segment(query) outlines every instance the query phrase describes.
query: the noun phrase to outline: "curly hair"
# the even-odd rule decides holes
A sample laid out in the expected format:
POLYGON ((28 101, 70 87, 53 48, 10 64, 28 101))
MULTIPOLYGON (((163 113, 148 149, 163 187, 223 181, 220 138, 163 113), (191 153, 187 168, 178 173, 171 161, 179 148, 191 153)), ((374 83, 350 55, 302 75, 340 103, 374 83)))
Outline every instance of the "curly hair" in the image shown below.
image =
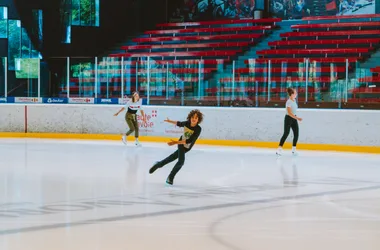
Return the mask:
POLYGON ((203 113, 200 112, 200 110, 196 109, 191 111, 190 112, 187 117, 187 120, 190 121, 191 121, 191 118, 195 115, 197 115, 198 119, 198 124, 200 124, 203 120, 204 116, 203 113))

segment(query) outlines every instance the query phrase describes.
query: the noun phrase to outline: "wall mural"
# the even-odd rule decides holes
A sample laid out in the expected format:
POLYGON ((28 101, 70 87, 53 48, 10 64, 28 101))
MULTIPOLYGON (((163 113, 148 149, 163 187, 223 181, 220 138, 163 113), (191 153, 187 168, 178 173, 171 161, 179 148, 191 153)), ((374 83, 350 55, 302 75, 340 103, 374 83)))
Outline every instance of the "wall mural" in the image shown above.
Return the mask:
POLYGON ((226 18, 248 18, 253 17, 253 12, 256 8, 256 0, 183 0, 178 3, 177 4, 175 9, 172 13, 170 19, 171 22, 191 21, 204 20, 210 20, 226 18))
POLYGON ((307 16, 318 16, 341 15, 347 15, 370 14, 375 14, 375 0, 322 0, 318 1, 308 0, 270 0, 270 10, 272 14, 283 19, 300 19, 307 16))

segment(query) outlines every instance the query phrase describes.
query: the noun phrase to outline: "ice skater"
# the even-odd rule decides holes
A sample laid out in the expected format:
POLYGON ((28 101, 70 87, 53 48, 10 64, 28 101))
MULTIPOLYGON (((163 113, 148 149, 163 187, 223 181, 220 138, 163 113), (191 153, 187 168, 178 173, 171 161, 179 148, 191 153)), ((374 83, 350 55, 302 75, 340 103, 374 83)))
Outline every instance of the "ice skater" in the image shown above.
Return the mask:
POLYGON ((139 111, 140 110, 143 122, 145 123, 145 115, 143 110, 142 109, 142 99, 140 99, 139 94, 138 92, 134 92, 131 99, 129 99, 125 106, 126 107, 121 108, 114 116, 117 116, 126 109, 127 109, 126 115, 125 116, 125 120, 129 128, 129 131, 122 136, 122 140, 124 144, 127 144, 127 136, 128 136, 134 132, 135 132, 135 145, 137 146, 141 146, 141 144, 139 141, 139 127, 137 119, 137 111, 139 111))
POLYGON ((299 130, 298 121, 302 121, 302 118, 298 117, 297 116, 297 112, 298 106, 296 102, 297 93, 295 89, 291 88, 287 88, 287 92, 289 96, 289 98, 286 103, 286 113, 284 121, 284 132, 279 144, 279 147, 276 153, 280 157, 282 153, 282 148, 290 132, 290 129, 292 129, 294 137, 293 140, 292 154, 294 155, 298 155, 296 148, 298 140, 299 134, 299 130))
POLYGON ((184 127, 184 134, 180 137, 178 141, 172 140, 166 144, 170 145, 168 146, 178 145, 178 149, 174 153, 170 155, 166 158, 161 161, 155 163, 153 167, 149 171, 150 175, 154 172, 159 168, 161 168, 167 164, 177 159, 178 161, 173 168, 166 181, 167 184, 172 185, 175 177, 184 164, 185 160, 185 154, 191 150, 201 133, 201 128, 199 125, 203 120, 203 114, 199 110, 195 109, 190 112, 187 117, 187 120, 182 122, 174 121, 167 119, 164 121, 176 125, 179 127, 184 127))

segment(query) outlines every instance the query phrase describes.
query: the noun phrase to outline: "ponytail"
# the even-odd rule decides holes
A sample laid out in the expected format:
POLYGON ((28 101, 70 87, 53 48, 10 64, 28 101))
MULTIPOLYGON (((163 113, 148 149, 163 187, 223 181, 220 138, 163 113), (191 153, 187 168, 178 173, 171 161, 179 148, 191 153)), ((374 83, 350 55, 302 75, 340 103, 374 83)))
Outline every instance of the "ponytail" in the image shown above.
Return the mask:
POLYGON ((287 87, 287 92, 290 97, 293 93, 294 95, 294 89, 289 87, 288 89, 287 87))

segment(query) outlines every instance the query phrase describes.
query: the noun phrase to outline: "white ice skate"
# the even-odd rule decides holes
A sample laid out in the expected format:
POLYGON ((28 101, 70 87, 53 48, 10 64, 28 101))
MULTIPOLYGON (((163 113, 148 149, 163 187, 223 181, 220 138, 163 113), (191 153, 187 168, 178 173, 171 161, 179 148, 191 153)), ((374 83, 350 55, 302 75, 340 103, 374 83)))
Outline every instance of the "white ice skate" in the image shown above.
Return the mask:
POLYGON ((292 150, 292 155, 294 156, 298 156, 299 154, 295 147, 293 147, 292 150))
POLYGON ((277 152, 276 150, 276 154, 279 158, 282 154, 282 148, 278 148, 277 152))
POLYGON ((127 144, 127 140, 126 135, 123 135, 122 137, 122 141, 126 146, 127 144))
POLYGON ((135 140, 135 144, 137 147, 141 147, 142 146, 138 139, 135 140))

